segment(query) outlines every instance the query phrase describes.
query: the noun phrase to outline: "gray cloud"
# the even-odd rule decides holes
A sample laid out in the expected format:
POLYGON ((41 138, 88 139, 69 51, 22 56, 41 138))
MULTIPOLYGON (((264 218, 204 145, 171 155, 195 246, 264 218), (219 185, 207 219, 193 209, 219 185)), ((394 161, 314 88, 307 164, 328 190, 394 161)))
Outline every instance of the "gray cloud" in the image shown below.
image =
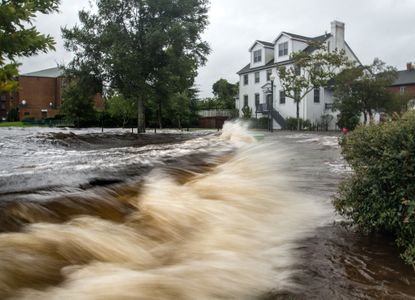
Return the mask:
MULTIPOLYGON (((387 63, 403 70, 406 61, 415 61, 415 27, 413 23, 415 8, 415 1, 409 0, 292 0, 288 1, 278 0, 260 0, 256 1, 228 0, 211 0, 211 8, 209 14, 210 24, 203 36, 211 45, 212 51, 206 66, 200 68, 196 83, 200 90, 200 95, 204 97, 211 96, 211 85, 220 78, 225 78, 232 82, 238 81, 238 77, 235 73, 249 62, 248 48, 257 39, 272 41, 282 30, 309 36, 318 35, 330 30, 330 22, 335 19, 346 23, 346 40, 363 63, 370 63, 374 57, 379 57, 387 63)), ((57 42, 56 51, 36 56, 22 60, 21 72, 32 71, 53 66, 57 63, 68 63, 72 57, 70 53, 65 52, 60 34, 60 26, 73 26, 78 20, 77 13, 81 8, 89 7, 88 1, 76 0, 62 0, 61 13, 47 16, 39 16, 36 24, 41 32, 48 33, 55 37, 57 42)))

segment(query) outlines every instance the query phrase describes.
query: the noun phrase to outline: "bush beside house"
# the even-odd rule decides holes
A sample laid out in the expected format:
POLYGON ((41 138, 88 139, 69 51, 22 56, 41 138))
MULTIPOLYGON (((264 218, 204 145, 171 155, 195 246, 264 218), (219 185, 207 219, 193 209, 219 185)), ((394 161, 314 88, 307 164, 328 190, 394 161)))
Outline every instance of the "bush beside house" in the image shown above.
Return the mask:
POLYGON ((415 267, 415 112, 409 112, 397 121, 383 123, 378 125, 358 126, 352 133, 341 140, 342 153, 354 172, 346 181, 341 184, 338 194, 333 201, 338 212, 349 219, 363 231, 370 232, 392 233, 396 238, 396 243, 402 250, 402 258, 409 264, 415 267))

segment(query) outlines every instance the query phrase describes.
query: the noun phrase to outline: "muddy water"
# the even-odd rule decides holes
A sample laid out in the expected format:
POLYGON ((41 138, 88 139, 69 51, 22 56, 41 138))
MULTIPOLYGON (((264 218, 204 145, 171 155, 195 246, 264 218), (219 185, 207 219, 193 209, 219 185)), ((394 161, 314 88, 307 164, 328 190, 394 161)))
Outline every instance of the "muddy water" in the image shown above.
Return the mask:
POLYGON ((412 270, 401 263, 390 239, 383 237, 365 237, 336 225, 339 219, 333 212, 330 199, 338 183, 349 171, 341 159, 335 136, 328 135, 279 133, 262 137, 260 143, 238 124, 229 124, 221 136, 209 133, 147 135, 139 141, 123 132, 114 131, 103 136, 92 131, 62 132, 47 130, 1 130, 0 153, 0 260, 0 298, 27 299, 408 299, 415 297, 415 276, 412 270))

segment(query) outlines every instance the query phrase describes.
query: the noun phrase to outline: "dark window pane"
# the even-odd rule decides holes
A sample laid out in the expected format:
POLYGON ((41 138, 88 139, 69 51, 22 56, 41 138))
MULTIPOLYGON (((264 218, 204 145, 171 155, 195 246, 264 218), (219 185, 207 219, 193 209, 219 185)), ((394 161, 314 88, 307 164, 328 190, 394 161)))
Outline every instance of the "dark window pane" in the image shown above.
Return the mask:
POLYGON ((286 100, 285 99, 285 95, 284 91, 280 91, 280 96, 279 94, 280 98, 279 96, 280 100, 280 104, 285 104, 286 100))
POLYGON ((255 72, 255 83, 259 83, 260 81, 260 73, 259 72, 255 72))
POLYGON ((247 106, 248 106, 248 96, 246 95, 244 95, 244 107, 247 106))
POLYGON ((255 51, 254 52, 254 63, 259 62, 263 61, 262 60, 262 50, 257 50, 255 51))
POLYGON ((320 90, 319 88, 315 88, 314 91, 314 103, 320 103, 320 90))

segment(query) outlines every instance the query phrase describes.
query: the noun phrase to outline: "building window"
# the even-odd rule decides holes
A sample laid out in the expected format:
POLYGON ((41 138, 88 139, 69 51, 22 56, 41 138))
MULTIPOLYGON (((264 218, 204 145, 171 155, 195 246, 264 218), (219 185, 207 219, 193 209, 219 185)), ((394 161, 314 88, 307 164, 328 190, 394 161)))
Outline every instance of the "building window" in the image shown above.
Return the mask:
POLYGON ((244 95, 244 106, 243 107, 249 106, 248 105, 248 95, 244 95))
POLYGON ((244 85, 248 85, 248 74, 245 74, 243 78, 244 85))
POLYGON ((260 102, 260 95, 259 94, 255 94, 255 106, 258 107, 260 102))
POLYGON ((254 58, 254 63, 261 62, 262 60, 262 50, 257 50, 253 52, 254 58))
POLYGON ((327 46, 327 51, 330 52, 331 50, 331 45, 330 41, 328 41, 327 46))
POLYGON ((279 57, 288 55, 288 41, 283 43, 282 43, 278 45, 279 53, 279 57))
POLYGON ((320 88, 314 88, 314 103, 320 103, 320 88))
POLYGON ((400 95, 404 95, 405 93, 405 86, 401 86, 400 89, 400 95))
POLYGON ((260 81, 260 72, 255 72, 255 83, 259 83, 260 81))
POLYGON ((285 104, 286 100, 285 95, 285 93, 282 89, 279 94, 279 99, 280 99, 279 103, 281 104, 285 104))
POLYGON ((0 110, 2 111, 6 111, 6 96, 4 95, 3 94, 0 98, 0 110))
POLYGON ((267 78, 266 76, 268 82, 269 80, 270 82, 270 78, 272 74, 272 70, 270 69, 271 70, 267 70, 267 76, 266 74, 267 78))

